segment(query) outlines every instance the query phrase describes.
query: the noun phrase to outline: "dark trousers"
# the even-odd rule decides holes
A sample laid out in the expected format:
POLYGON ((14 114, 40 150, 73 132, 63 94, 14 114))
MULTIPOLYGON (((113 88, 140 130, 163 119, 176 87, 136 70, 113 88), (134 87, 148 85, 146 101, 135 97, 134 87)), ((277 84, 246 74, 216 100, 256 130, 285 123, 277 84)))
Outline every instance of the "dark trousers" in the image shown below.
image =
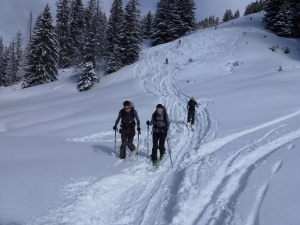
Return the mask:
POLYGON ((191 125, 194 125, 195 115, 195 111, 188 111, 188 116, 187 121, 188 123, 191 122, 191 125))
POLYGON ((125 158, 126 156, 126 144, 132 152, 133 151, 135 150, 135 145, 132 143, 134 138, 135 132, 135 131, 134 127, 130 128, 124 128, 123 126, 121 137, 122 143, 120 147, 120 158, 125 158))
POLYGON ((165 154, 165 142, 167 134, 165 133, 159 133, 153 132, 152 139, 153 137, 153 145, 151 157, 152 161, 158 160, 157 159, 157 150, 159 147, 160 155, 160 156, 164 154, 165 154))

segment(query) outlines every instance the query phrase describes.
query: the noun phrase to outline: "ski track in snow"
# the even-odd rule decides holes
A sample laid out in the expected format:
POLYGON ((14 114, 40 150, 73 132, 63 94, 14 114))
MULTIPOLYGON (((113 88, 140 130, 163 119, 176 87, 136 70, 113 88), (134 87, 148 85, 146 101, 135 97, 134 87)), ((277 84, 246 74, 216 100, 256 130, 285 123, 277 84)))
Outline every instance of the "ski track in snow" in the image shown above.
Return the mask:
MULTIPOLYGON (((140 81, 139 85, 144 91, 157 97, 159 102, 166 106, 170 117, 171 125, 167 140, 167 154, 165 160, 154 173, 149 170, 150 164, 146 157, 140 157, 131 163, 133 165, 118 174, 101 179, 87 178, 64 186, 64 201, 61 206, 50 211, 47 215, 30 222, 30 224, 97 224, 116 225, 120 224, 140 225, 187 224, 191 225, 216 224, 235 224, 234 217, 235 204, 238 197, 246 186, 247 180, 256 165, 280 147, 300 137, 300 129, 278 135, 277 131, 282 127, 280 123, 299 115, 300 111, 295 112, 271 121, 231 134, 216 139, 219 124, 214 119, 209 107, 214 101, 210 99, 197 99, 200 106, 196 113, 194 132, 189 131, 186 125, 186 105, 189 98, 176 84, 176 75, 178 71, 203 63, 205 59, 222 55, 228 55, 228 46, 224 46, 226 38, 232 40, 231 53, 235 48, 235 44, 240 37, 229 33, 226 34, 213 30, 205 35, 198 34, 196 41, 195 35, 182 38, 181 45, 177 45, 177 41, 154 47, 144 52, 143 57, 133 69, 134 76, 140 81), (217 160, 213 157, 225 146, 242 137, 270 126, 277 126, 252 143, 236 149, 221 160, 217 160), (171 167, 168 150, 171 151, 174 168, 171 167), (191 51, 183 53, 180 49, 184 46, 191 51), (164 64, 166 58, 170 59, 168 64, 164 64), (189 63, 189 57, 194 60, 189 63)), ((251 213, 248 218, 247 225, 257 224, 259 209, 267 192, 270 180, 281 167, 282 160, 274 166, 269 179, 261 187, 259 191, 251 213)), ((80 138, 67 139, 71 141, 112 141, 113 132, 105 132, 80 138)), ((151 148, 151 142, 149 147, 147 132, 143 132, 140 141, 139 151, 144 152, 151 148)))

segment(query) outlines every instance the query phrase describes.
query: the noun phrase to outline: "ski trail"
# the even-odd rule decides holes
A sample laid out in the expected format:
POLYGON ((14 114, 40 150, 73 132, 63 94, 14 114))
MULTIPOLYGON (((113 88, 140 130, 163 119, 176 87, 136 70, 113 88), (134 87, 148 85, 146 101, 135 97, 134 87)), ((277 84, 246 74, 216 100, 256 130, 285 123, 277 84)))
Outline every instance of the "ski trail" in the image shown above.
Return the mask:
POLYGON ((258 223, 258 217, 260 208, 263 201, 266 195, 269 185, 269 183, 273 176, 278 172, 282 165, 283 161, 278 161, 273 168, 270 176, 268 180, 260 189, 257 195, 255 202, 255 204, 247 221, 246 225, 254 225, 258 223))
MULTIPOLYGON (((65 200, 62 205, 52 210, 45 216, 29 223, 34 225, 53 224, 111 225, 126 224, 134 225, 197 224, 230 224, 233 218, 235 203, 255 165, 282 146, 300 137, 300 129, 278 136, 276 132, 281 127, 279 123, 300 115, 300 110, 290 114, 262 124, 216 139, 218 128, 218 123, 213 117, 209 107, 214 101, 210 99, 196 99, 200 106, 195 115, 195 132, 190 132, 186 126, 186 105, 190 97, 178 87, 176 81, 176 75, 181 70, 200 65, 208 58, 231 54, 239 37, 234 34, 211 30, 203 34, 199 33, 182 38, 181 46, 177 46, 177 41, 154 47, 144 52, 143 57, 132 69, 133 74, 139 81, 139 85, 145 92, 157 97, 157 102, 165 105, 170 117, 171 124, 168 134, 168 148, 171 152, 174 166, 172 169, 168 153, 160 167, 154 172, 149 171, 150 162, 146 157, 141 157, 132 162, 132 166, 124 170, 119 174, 101 179, 88 179, 65 186, 65 200), (215 156, 226 146, 239 138, 274 125, 278 125, 252 144, 233 150, 232 154, 225 157, 221 160, 215 156), (229 39, 232 46, 224 46, 229 39), (166 58, 170 59, 168 64, 164 64, 166 58)), ((265 183, 258 194, 257 200, 249 219, 249 224, 256 220, 262 200, 267 192, 267 186, 265 183)), ((104 133, 70 140, 75 141, 93 141, 98 138, 104 141, 110 141, 111 133, 104 133)), ((146 130, 140 138, 140 153, 149 156, 145 153, 149 146, 146 130)))

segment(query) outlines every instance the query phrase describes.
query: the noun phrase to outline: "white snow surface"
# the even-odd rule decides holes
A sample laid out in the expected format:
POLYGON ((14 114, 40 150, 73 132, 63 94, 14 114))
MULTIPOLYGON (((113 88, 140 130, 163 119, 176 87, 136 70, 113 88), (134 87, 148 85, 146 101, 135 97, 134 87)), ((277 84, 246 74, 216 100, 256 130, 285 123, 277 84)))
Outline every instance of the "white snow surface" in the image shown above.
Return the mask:
POLYGON ((58 81, 21 90, 18 85, 0 89, 0 225, 59 225, 139 225, 202 225, 206 224, 225 225, 229 224, 264 225, 274 224, 295 225, 300 224, 299 204, 300 200, 299 184, 300 156, 300 100, 299 96, 300 76, 300 53, 297 49, 300 45, 297 40, 278 37, 266 30, 261 22, 263 13, 237 19, 210 29, 200 30, 182 37, 180 46, 178 40, 151 48, 145 46, 139 61, 105 77, 89 91, 80 94, 76 89, 76 73, 71 69, 61 70, 58 81), (124 100, 132 100, 140 117, 142 132, 138 142, 137 135, 134 141, 139 147, 139 157, 132 161, 128 160, 117 165, 121 135, 117 134, 117 150, 114 150, 115 133, 112 128, 124 100), (158 103, 165 105, 170 117, 171 124, 166 145, 168 154, 156 171, 151 171, 150 159, 152 140, 145 123, 150 118, 158 103), (196 112, 195 131, 190 131, 186 124, 186 105, 192 95, 200 105, 196 112), (292 51, 288 54, 282 52, 287 46, 292 51), (276 53, 269 50, 276 45, 276 53), (164 64, 167 57, 170 64, 164 64), (281 65, 283 71, 277 71, 281 65), (172 156, 173 168, 170 160, 172 156))

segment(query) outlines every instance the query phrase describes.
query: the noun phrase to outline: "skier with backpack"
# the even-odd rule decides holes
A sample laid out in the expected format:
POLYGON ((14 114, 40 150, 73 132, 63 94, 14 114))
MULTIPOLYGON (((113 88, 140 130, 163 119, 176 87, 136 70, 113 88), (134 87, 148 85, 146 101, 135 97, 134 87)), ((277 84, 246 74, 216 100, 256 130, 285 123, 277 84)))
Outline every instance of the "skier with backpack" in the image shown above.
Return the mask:
POLYGON ((187 106, 188 114, 187 123, 190 123, 191 121, 191 128, 193 129, 194 122, 195 118, 195 107, 199 108, 197 107, 199 107, 197 103, 194 98, 193 96, 189 101, 187 106))
POLYGON ((120 147, 120 159, 125 159, 126 157, 126 146, 128 146, 131 151, 131 155, 135 155, 136 147, 133 143, 133 141, 135 134, 135 126, 137 123, 137 130, 140 134, 141 129, 140 128, 140 122, 137 111, 134 108, 131 102, 129 101, 124 101, 123 104, 124 108, 119 111, 118 117, 115 122, 115 124, 113 127, 114 130, 117 131, 117 126, 120 120, 121 120, 121 126, 120 130, 122 143, 120 147), (136 124, 135 122, 136 119, 136 124))
POLYGON ((151 121, 148 120, 146 123, 149 127, 149 125, 153 125, 152 132, 153 145, 151 157, 153 166, 157 166, 158 161, 157 156, 157 151, 159 147, 160 156, 160 160, 163 160, 165 153, 165 142, 167 135, 168 130, 170 126, 169 118, 167 113, 165 107, 160 104, 156 105, 156 110, 152 115, 151 121))

